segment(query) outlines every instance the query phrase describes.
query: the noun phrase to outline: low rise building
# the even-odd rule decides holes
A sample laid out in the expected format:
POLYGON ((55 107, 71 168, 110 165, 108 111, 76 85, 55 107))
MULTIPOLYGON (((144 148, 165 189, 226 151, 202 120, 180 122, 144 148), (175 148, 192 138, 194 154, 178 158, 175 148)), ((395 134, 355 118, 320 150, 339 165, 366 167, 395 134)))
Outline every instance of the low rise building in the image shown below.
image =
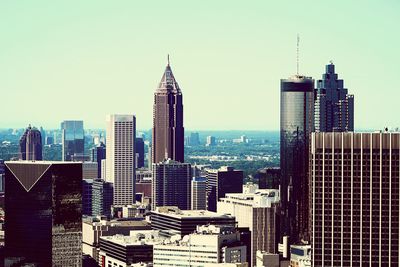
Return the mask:
POLYGON ((206 226, 198 226, 195 233, 185 236, 181 239, 174 236, 162 243, 153 246, 154 250, 153 263, 154 267, 161 266, 216 266, 211 264, 224 263, 242 263, 246 262, 246 246, 240 242, 240 233, 232 226, 219 226, 210 225, 206 226))

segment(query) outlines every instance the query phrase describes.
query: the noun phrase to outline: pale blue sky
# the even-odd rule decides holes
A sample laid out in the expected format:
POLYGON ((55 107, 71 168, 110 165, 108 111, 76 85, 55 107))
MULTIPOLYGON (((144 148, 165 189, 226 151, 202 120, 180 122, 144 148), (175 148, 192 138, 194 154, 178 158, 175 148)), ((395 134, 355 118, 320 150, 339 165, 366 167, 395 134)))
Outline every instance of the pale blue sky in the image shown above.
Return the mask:
POLYGON ((0 127, 23 127, 30 123, 48 128, 59 128, 59 122, 66 119, 84 119, 86 128, 105 127, 105 115, 111 113, 132 113, 137 115, 137 128, 151 128, 153 94, 165 68, 167 52, 171 55, 171 66, 184 95, 185 128, 218 130, 231 129, 279 130, 279 93, 280 79, 294 74, 296 69, 296 33, 301 34, 300 72, 316 79, 320 78, 328 61, 333 59, 337 71, 351 93, 355 94, 355 127, 364 129, 381 128, 385 126, 399 126, 399 111, 400 31, 400 1, 173 1, 9 1, 0 2, 0 127))

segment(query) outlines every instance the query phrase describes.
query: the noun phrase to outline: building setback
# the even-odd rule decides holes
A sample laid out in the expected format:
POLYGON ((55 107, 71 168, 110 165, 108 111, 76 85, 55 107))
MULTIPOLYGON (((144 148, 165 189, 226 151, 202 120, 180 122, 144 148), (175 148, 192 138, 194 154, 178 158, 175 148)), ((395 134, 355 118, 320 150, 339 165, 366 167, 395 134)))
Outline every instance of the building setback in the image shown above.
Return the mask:
POLYGON ((337 132, 354 131, 354 96, 349 94, 348 93, 348 89, 344 88, 344 83, 342 79, 338 79, 338 74, 335 73, 335 66, 332 62, 326 66, 326 72, 323 76, 322 79, 317 81, 317 87, 315 90, 315 132, 337 132))
POLYGON ((214 212, 195 210, 181 210, 176 207, 160 207, 155 210, 151 212, 151 224, 153 229, 158 230, 171 230, 175 231, 182 236, 193 233, 198 225, 205 225, 209 224, 218 225, 226 225, 235 226, 235 217, 230 215, 226 215, 218 214, 214 212))
POLYGON ((152 162, 157 163, 161 162, 168 158, 180 162, 184 162, 184 138, 183 115, 183 109, 182 92, 173 74, 168 59, 168 64, 157 89, 154 96, 153 113, 152 147, 152 162))
POLYGON ((134 203, 135 187, 135 147, 136 125, 136 119, 134 115, 108 115, 106 120, 107 122, 107 132, 106 137, 107 141, 106 160, 106 174, 105 181, 113 183, 113 205, 130 205, 134 203))
POLYGON ((292 242, 295 243, 301 241, 301 239, 309 240, 308 225, 309 210, 308 203, 308 173, 309 137, 314 128, 314 80, 309 77, 296 75, 289 78, 281 80, 280 131, 280 149, 281 187, 281 204, 283 214, 281 232, 282 235, 289 235, 292 242))
POLYGON ((311 226, 312 256, 313 266, 399 266, 399 205, 400 133, 313 133, 312 137, 310 173, 311 193, 311 212, 310 216, 311 226))
POLYGON ((19 266, 26 264, 35 264, 39 266, 81 266, 82 254, 82 164, 65 162, 29 161, 13 162, 6 162, 5 197, 5 213, 7 217, 5 224, 5 266, 9 266, 13 263, 19 266))
POLYGON ((153 165, 152 199, 152 210, 159 206, 176 206, 184 210, 189 210, 191 206, 191 165, 188 163, 182 163, 169 159, 153 165))

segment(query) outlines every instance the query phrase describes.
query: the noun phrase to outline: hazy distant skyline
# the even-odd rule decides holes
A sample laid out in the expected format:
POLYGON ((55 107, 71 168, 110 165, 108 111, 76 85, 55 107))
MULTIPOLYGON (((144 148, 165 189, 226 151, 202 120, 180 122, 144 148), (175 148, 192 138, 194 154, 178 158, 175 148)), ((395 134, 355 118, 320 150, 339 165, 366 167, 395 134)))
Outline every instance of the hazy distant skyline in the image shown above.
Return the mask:
POLYGON ((332 59, 350 94, 355 94, 355 129, 377 129, 400 126, 397 112, 400 87, 395 82, 400 70, 400 36, 398 28, 400 24, 400 2, 392 0, 376 2, 370 1, 247 1, 236 3, 229 1, 169 1, 4 1, 0 3, 0 128, 22 128, 30 124, 47 128, 59 128, 60 121, 72 119, 84 120, 85 128, 105 128, 106 114, 136 114, 138 130, 152 128, 152 111, 154 94, 167 62, 167 54, 170 54, 172 70, 183 92, 185 130, 279 130, 279 114, 280 79, 289 77, 296 72, 296 35, 300 33, 300 73, 320 80, 326 64, 332 59))

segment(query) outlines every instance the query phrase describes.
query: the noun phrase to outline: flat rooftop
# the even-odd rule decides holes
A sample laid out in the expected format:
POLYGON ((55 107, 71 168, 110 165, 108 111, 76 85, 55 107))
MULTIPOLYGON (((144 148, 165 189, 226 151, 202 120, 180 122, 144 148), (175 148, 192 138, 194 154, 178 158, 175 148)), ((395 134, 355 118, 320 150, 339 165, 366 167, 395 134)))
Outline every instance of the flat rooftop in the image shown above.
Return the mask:
POLYGON ((99 238, 113 243, 116 244, 124 246, 132 246, 151 245, 158 244, 167 238, 159 235, 159 231, 155 230, 140 230, 136 231, 131 231, 131 234, 128 236, 121 235, 119 234, 111 236, 103 236, 99 238))
POLYGON ((154 211, 151 212, 153 213, 167 215, 167 216, 172 217, 179 219, 192 218, 233 218, 235 217, 230 215, 224 214, 220 214, 218 213, 205 210, 180 210, 180 209, 176 207, 171 207, 165 206, 163 207, 159 207, 154 211))

